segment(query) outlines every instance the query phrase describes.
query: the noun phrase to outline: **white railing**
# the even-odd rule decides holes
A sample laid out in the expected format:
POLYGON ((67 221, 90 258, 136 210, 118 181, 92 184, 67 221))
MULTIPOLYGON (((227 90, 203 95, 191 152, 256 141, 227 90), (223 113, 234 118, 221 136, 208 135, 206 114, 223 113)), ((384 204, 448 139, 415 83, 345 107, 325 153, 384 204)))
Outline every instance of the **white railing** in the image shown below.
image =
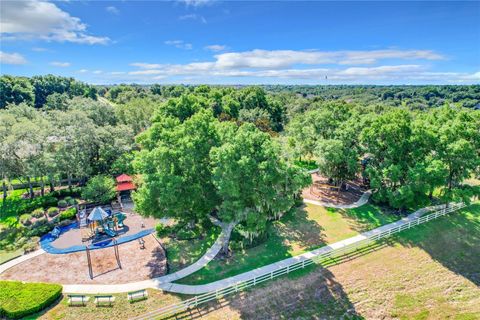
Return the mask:
POLYGON ((261 283, 289 273, 296 270, 305 268, 305 267, 315 263, 320 264, 335 258, 355 251, 368 246, 379 240, 390 237, 392 235, 402 231, 424 223, 465 207, 464 203, 450 205, 433 213, 417 218, 405 222, 368 237, 362 240, 328 252, 320 254, 312 258, 307 258, 264 274, 254 276, 250 279, 239 282, 222 289, 199 295, 189 299, 170 305, 158 309, 134 318, 135 320, 161 318, 173 315, 198 306, 205 303, 222 298, 224 296, 238 292, 261 283))

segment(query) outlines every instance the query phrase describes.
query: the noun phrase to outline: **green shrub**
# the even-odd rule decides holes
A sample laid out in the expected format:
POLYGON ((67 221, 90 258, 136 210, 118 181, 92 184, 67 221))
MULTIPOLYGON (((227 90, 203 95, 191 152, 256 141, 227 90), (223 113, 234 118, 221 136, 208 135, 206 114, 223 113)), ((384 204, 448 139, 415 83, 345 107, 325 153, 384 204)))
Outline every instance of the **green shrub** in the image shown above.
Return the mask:
POLYGON ((23 249, 25 253, 27 253, 35 251, 37 249, 38 245, 37 246, 38 240, 35 240, 40 238, 36 237, 33 237, 32 239, 23 245, 23 249))
POLYGON ((41 236, 49 232, 54 228, 54 224, 52 223, 48 223, 44 217, 43 220, 40 222, 37 221, 30 229, 27 233, 27 236, 30 237, 41 236))
POLYGON ((36 218, 40 218, 44 216, 44 209, 42 208, 38 208, 34 210, 31 214, 32 216, 36 218))
POLYGON ((41 217, 37 219, 33 225, 33 227, 37 227, 48 223, 48 221, 46 217, 41 217))
POLYGON ((31 217, 32 219, 31 215, 27 214, 22 214, 19 219, 20 223, 26 226, 28 226, 32 224, 31 217))
POLYGON ((173 228, 169 226, 164 225, 163 223, 158 223, 160 224, 156 225, 156 231, 157 235, 159 238, 163 238, 169 236, 173 233, 173 228))
POLYGON ((177 238, 180 240, 190 240, 198 237, 199 235, 198 233, 193 230, 189 230, 183 229, 177 232, 177 238))
POLYGON ((70 220, 74 219, 76 215, 77 211, 77 209, 73 207, 71 208, 70 208, 61 213, 59 217, 59 221, 70 220))
POLYGON ((65 200, 59 200, 57 204, 59 208, 66 208, 68 205, 67 201, 65 200))
POLYGON ((71 191, 69 188, 58 190, 55 191, 50 194, 54 196, 60 198, 69 196, 72 197, 76 196, 76 197, 80 196, 81 192, 81 188, 79 187, 73 187, 71 191))
POLYGON ((67 204, 72 206, 77 204, 77 200, 69 196, 64 199, 67 203, 67 204))
POLYGON ((48 216, 50 217, 54 217, 55 216, 59 213, 59 209, 56 207, 51 207, 46 211, 48 212, 48 216))
POLYGON ((49 306, 57 300, 62 295, 62 286, 57 284, 35 283, 25 283, 14 281, 0 281, 0 314, 9 318, 17 319, 39 311, 49 306))

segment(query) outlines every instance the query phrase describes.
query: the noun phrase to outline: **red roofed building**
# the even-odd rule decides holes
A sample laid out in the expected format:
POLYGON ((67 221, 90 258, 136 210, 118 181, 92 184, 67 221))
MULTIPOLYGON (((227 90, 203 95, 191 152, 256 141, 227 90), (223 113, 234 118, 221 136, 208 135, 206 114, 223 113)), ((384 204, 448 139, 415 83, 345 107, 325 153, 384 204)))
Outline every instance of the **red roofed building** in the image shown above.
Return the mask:
POLYGON ((135 190, 136 188, 135 184, 133 183, 133 179, 129 176, 125 174, 119 175, 121 176, 116 177, 117 185, 116 190, 117 188, 117 192, 130 191, 135 190))

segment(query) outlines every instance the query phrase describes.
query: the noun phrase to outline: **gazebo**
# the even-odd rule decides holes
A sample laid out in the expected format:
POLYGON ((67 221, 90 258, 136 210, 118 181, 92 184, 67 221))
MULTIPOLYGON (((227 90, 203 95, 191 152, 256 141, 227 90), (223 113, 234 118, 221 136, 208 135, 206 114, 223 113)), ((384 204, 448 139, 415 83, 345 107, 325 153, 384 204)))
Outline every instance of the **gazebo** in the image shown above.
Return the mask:
POLYGON ((125 198, 129 199, 131 191, 136 189, 136 187, 134 183, 133 184, 133 179, 129 175, 123 174, 115 178, 117 179, 116 180, 117 184, 116 188, 119 200, 120 199, 125 198))

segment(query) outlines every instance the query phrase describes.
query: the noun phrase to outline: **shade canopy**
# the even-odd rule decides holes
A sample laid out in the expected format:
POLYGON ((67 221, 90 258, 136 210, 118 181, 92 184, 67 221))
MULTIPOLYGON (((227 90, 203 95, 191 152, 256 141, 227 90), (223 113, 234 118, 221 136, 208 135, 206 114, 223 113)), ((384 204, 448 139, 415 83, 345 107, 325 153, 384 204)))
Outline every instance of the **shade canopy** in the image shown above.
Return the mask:
POLYGON ((88 218, 88 220, 93 221, 100 221, 105 220, 108 216, 108 214, 100 207, 95 207, 89 215, 88 218))

